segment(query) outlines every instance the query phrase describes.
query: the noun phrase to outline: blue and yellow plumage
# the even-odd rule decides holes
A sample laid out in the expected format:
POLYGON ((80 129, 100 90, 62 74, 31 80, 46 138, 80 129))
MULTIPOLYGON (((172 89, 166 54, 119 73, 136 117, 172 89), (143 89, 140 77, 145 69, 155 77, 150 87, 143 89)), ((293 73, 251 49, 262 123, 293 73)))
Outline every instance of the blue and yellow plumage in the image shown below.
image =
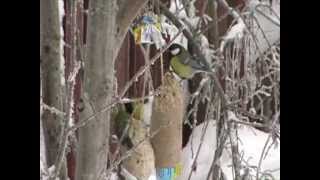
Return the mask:
POLYGON ((117 137, 121 140, 122 137, 122 144, 130 148, 132 148, 138 141, 141 137, 139 128, 141 128, 143 123, 144 117, 144 104, 141 102, 135 102, 131 103, 128 103, 120 105, 117 113, 115 117, 116 129, 116 133, 117 137))
POLYGON ((195 73, 202 72, 208 72, 210 73, 209 67, 205 67, 199 60, 194 57, 193 58, 185 48, 178 44, 172 44, 169 49, 171 53, 173 56, 170 60, 170 65, 175 74, 177 74, 180 78, 185 79, 191 79, 194 75, 195 73))

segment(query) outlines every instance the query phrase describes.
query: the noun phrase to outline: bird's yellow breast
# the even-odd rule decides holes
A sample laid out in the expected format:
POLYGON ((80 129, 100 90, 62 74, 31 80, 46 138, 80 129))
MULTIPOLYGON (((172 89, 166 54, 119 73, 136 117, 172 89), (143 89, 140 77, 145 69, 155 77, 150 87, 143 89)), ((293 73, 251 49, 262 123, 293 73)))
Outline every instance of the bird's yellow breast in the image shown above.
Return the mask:
POLYGON ((173 70, 176 74, 182 78, 187 78, 187 79, 191 77, 192 75, 192 68, 187 65, 184 64, 180 62, 178 58, 177 57, 173 57, 170 62, 170 64, 173 70))

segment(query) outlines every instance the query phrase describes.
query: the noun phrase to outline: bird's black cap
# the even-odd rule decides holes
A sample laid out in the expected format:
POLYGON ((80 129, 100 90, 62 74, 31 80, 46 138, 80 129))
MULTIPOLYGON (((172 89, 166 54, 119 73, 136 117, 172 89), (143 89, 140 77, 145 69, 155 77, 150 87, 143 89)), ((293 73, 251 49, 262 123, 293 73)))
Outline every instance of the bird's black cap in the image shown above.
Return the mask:
POLYGON ((169 47, 170 52, 171 51, 178 48, 183 48, 180 44, 174 43, 169 47))

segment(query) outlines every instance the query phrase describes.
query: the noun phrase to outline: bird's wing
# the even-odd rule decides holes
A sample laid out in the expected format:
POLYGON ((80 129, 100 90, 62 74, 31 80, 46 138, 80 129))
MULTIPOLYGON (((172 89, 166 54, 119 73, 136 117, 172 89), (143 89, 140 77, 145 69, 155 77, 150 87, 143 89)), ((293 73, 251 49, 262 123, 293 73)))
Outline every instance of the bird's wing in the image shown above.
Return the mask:
POLYGON ((204 65, 197 59, 192 59, 191 57, 186 59, 189 59, 185 62, 192 67, 194 69, 199 70, 206 71, 206 69, 204 65))

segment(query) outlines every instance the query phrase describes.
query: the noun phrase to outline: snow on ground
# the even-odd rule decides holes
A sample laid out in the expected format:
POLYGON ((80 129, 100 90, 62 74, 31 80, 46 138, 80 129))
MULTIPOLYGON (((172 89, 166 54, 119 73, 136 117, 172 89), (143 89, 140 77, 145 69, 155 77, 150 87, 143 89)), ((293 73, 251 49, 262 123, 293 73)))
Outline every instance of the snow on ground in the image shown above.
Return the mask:
MULTIPOLYGON (((261 131, 252 128, 247 126, 241 126, 238 131, 239 137, 241 141, 239 144, 239 152, 244 152, 244 160, 247 160, 248 163, 253 166, 258 166, 262 150, 269 135, 261 131)), ((192 174, 191 180, 205 180, 210 168, 211 164, 213 160, 214 152, 216 148, 216 128, 215 121, 210 120, 207 131, 204 137, 204 141, 197 161, 197 166, 196 170, 192 174)), ((204 126, 204 122, 202 124, 196 127, 187 145, 183 150, 183 171, 180 180, 184 180, 188 178, 193 161, 198 147, 200 143, 200 139, 204 126)), ((279 169, 271 174, 277 179, 280 179, 280 143, 276 149, 273 145, 270 150, 266 158, 262 162, 261 171, 270 170, 274 170, 279 169)), ((228 180, 233 180, 231 165, 232 161, 230 156, 231 152, 229 148, 227 151, 224 151, 220 161, 223 171, 227 177, 228 180)), ((252 173, 255 175, 256 171, 252 173)))

